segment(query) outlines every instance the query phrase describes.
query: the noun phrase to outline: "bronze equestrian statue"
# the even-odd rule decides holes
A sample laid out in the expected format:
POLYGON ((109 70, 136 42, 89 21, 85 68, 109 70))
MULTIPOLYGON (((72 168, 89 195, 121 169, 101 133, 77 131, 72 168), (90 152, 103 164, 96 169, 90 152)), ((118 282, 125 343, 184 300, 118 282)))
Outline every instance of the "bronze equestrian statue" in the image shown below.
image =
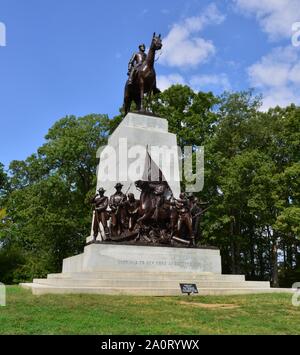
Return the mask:
POLYGON ((154 69, 155 53, 158 50, 162 49, 162 44, 161 35, 157 36, 154 32, 153 36, 149 51, 147 55, 143 52, 144 48, 142 44, 140 47, 140 52, 133 55, 132 59, 129 63, 129 78, 126 83, 125 87, 124 100, 123 109, 124 107, 125 116, 130 110, 132 101, 134 101, 136 105, 139 112, 144 112, 144 93, 151 97, 152 92, 154 94, 161 92, 156 86, 156 74, 154 69))
POLYGON ((166 181, 154 182, 139 180, 135 182, 135 187, 141 191, 140 200, 140 206, 139 211, 140 217, 137 221, 138 224, 142 224, 151 221, 157 223, 161 221, 169 221, 169 205, 167 201, 172 193, 166 181))

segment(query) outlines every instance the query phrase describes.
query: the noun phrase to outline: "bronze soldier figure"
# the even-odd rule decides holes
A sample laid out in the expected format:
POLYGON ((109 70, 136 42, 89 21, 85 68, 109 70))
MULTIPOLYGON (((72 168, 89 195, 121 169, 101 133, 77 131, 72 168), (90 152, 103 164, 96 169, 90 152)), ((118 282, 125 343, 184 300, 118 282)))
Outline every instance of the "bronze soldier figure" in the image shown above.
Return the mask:
POLYGON ((164 196, 167 191, 169 187, 166 181, 152 181, 154 182, 149 182, 149 187, 152 191, 155 197, 156 197, 155 206, 155 210, 153 215, 153 219, 158 220, 159 214, 159 208, 162 206, 165 201, 164 200, 164 196))
POLYGON ((128 81, 128 85, 132 85, 133 81, 134 73, 135 75, 136 71, 141 64, 146 60, 147 55, 145 51, 145 44, 141 44, 140 46, 139 44, 139 52, 133 54, 129 62, 128 67, 128 71, 127 75, 129 76, 128 81))
POLYGON ((175 236, 178 235, 178 212, 175 206, 175 201, 173 197, 170 202, 170 224, 171 236, 175 236))
POLYGON ((104 196, 105 191, 102 187, 98 189, 98 193, 92 198, 91 202, 94 206, 95 215, 94 222, 93 226, 94 240, 95 241, 98 235, 100 228, 100 222, 102 225, 104 230, 105 236, 106 241, 110 238, 107 223, 108 217, 107 210, 106 212, 108 205, 108 197, 104 196))
POLYGON ((136 225, 138 219, 139 213, 139 207, 140 201, 135 199, 133 192, 128 194, 128 199, 126 202, 126 207, 129 218, 129 230, 130 232, 133 231, 136 225))
POLYGON ((111 210, 111 231, 113 236, 119 236, 123 233, 126 228, 126 214, 125 203, 127 199, 125 194, 121 191, 123 186, 120 182, 115 185, 116 192, 110 197, 109 205, 111 210))
POLYGON ((202 237, 201 236, 200 224, 202 216, 206 210, 204 207, 208 205, 208 202, 204 202, 196 197, 192 195, 190 197, 189 195, 191 213, 192 215, 192 225, 194 234, 196 239, 198 240, 202 237))
POLYGON ((178 214, 178 224, 177 229, 178 235, 180 238, 180 234, 183 228, 186 227, 188 235, 188 239, 189 237, 192 245, 195 245, 195 239, 193 230, 192 225, 192 217, 190 209, 190 204, 184 193, 180 193, 179 198, 180 199, 175 199, 175 206, 177 210, 178 214))

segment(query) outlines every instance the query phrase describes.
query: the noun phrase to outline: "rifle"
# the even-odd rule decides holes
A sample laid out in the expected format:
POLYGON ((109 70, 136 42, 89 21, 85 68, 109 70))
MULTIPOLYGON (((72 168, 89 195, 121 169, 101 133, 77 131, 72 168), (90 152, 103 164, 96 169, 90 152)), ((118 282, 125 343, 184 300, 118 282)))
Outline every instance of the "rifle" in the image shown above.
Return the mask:
POLYGON ((211 206, 208 207, 200 212, 193 216, 192 215, 193 220, 196 216, 197 217, 201 215, 208 210, 211 206))
POLYGON ((132 182, 131 182, 128 188, 125 193, 125 197, 126 196, 132 184, 132 182))

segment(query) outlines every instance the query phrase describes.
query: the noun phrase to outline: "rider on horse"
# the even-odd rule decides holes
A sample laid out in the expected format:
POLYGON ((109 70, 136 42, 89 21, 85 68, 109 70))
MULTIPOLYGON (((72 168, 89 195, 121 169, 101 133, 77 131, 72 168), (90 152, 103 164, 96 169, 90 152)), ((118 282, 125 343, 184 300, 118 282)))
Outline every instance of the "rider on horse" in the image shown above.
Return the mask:
POLYGON ((134 75, 136 72, 136 71, 146 59, 147 55, 145 51, 145 46, 146 45, 142 44, 140 45, 139 46, 139 52, 133 54, 129 62, 128 67, 128 71, 127 75, 129 76, 128 81, 128 85, 132 85, 133 81, 134 75))
POLYGON ((132 101, 136 104, 137 111, 145 113, 144 96, 148 96, 149 100, 152 94, 156 94, 160 92, 156 85, 156 75, 154 67, 155 59, 155 51, 162 49, 162 44, 161 35, 157 36, 154 32, 147 56, 146 54, 144 45, 139 46, 140 51, 133 55, 129 63, 128 73, 129 77, 125 85, 123 106, 125 117, 130 110, 132 101))

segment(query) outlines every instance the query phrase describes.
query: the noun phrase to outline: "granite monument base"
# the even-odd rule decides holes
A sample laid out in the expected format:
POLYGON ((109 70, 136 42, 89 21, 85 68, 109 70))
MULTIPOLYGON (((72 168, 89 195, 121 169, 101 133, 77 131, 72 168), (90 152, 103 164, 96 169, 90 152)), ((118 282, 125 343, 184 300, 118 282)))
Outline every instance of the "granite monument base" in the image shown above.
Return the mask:
POLYGON ((127 272, 160 272, 201 273, 205 272, 208 273, 221 274, 221 265, 220 250, 213 248, 191 248, 151 246, 125 245, 115 244, 99 243, 86 246, 83 254, 68 258, 63 261, 63 273, 68 272, 93 272, 104 271, 127 272))
POLYGON ((21 287, 30 288, 35 295, 48 294, 68 294, 72 293, 79 294, 115 294, 153 296, 173 296, 181 294, 180 283, 191 283, 196 284, 200 295, 217 295, 255 293, 282 292, 292 292, 292 289, 278 289, 270 288, 270 282, 245 281, 244 275, 222 275, 220 251, 215 248, 187 248, 144 246, 99 243, 86 246, 83 253, 64 260, 62 274, 49 274, 46 279, 34 279, 32 283, 21 283, 21 287))

